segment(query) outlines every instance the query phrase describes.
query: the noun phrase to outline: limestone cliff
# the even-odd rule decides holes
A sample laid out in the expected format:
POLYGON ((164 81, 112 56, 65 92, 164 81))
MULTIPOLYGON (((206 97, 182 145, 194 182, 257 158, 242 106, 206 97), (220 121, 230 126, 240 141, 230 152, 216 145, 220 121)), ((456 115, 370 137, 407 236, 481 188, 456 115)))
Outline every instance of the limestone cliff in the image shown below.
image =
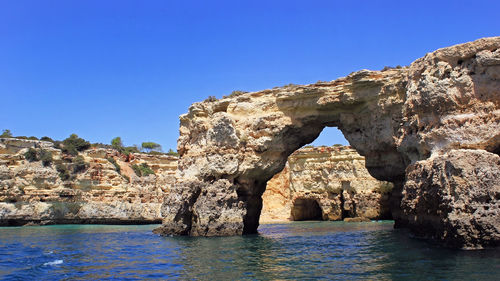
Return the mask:
POLYGON ((155 232, 163 234, 190 235, 235 235, 256 232, 262 205, 262 196, 268 180, 284 168, 288 156, 302 146, 313 141, 326 125, 338 127, 355 150, 365 158, 367 170, 378 180, 391 181, 394 185, 391 211, 398 227, 408 227, 414 231, 424 225, 428 236, 449 245, 466 248, 494 246, 500 244, 499 213, 500 185, 490 180, 482 182, 483 168, 494 174, 500 169, 498 162, 500 147, 500 37, 491 37, 437 50, 417 60, 408 67, 378 71, 362 70, 330 82, 320 82, 308 85, 292 85, 255 92, 232 95, 219 100, 210 99, 192 105, 187 113, 180 117, 180 135, 177 148, 181 155, 178 167, 179 178, 172 191, 167 195, 162 210, 163 226, 155 232), (457 194, 453 189, 455 185, 446 181, 451 178, 456 182, 470 182, 470 192, 459 192, 463 199, 449 198, 457 194), (428 209, 416 208, 415 202, 422 200, 424 195, 445 204, 428 209), (451 173, 447 160, 453 150, 466 157, 461 159, 456 172, 451 173), (464 206, 481 205, 486 212, 462 208, 454 201, 467 202, 464 206), (420 175, 411 171, 433 171, 434 176, 420 175), (443 231, 443 226, 460 231, 443 231), (490 219, 476 219, 486 214, 490 219), (423 193, 415 192, 419 190, 429 190, 423 193))
POLYGON ((175 181, 175 172, 177 168, 177 157, 136 153, 132 154, 127 157, 112 149, 95 148, 79 153, 83 160, 77 172, 72 171, 69 178, 64 178, 64 171, 61 167, 67 167, 72 164, 70 155, 65 155, 50 142, 7 138, 9 139, 0 139, 0 225, 46 224, 59 223, 136 223, 157 222, 161 220, 161 205, 163 201, 163 195, 175 181), (46 165, 41 161, 27 161, 24 155, 30 148, 51 153, 52 161, 46 165), (145 163, 156 173, 145 177, 138 177, 131 167, 145 163))
POLYGON ((377 180, 370 175, 365 167, 364 157, 360 156, 352 147, 337 146, 331 147, 304 147, 290 155, 283 171, 275 175, 267 184, 266 190, 263 195, 263 207, 259 222, 268 222, 310 219, 335 220, 358 217, 373 219, 386 219, 391 217, 389 209, 389 199, 393 184, 377 180))
MULTIPOLYGON (((153 155, 136 153, 126 156, 113 149, 93 148, 80 153, 88 167, 65 180, 61 179, 61 172, 56 169, 59 163, 70 162, 69 155, 65 155, 50 142, 15 139, 0 139, 0 225, 20 225, 30 223, 42 224, 57 223, 142 223, 159 221, 161 217, 160 209, 163 198, 175 181, 175 172, 177 168, 177 158, 164 155, 153 155), (33 148, 37 151, 49 151, 53 159, 50 164, 44 165, 42 161, 28 161, 24 156, 28 148, 33 148), (146 162, 156 173, 145 177, 138 177, 131 167, 146 162)), ((364 166, 364 158, 348 147, 321 147, 317 148, 302 148, 291 155, 284 170, 273 177, 268 183, 268 187, 264 196, 264 209, 260 220, 273 221, 281 221, 290 219, 301 220, 298 214, 291 218, 293 211, 298 212, 301 200, 314 200, 320 204, 322 219, 333 220, 358 216, 370 218, 386 217, 388 184, 377 181, 369 175, 364 166)), ((303 206, 301 213, 307 212, 308 206, 303 206)))

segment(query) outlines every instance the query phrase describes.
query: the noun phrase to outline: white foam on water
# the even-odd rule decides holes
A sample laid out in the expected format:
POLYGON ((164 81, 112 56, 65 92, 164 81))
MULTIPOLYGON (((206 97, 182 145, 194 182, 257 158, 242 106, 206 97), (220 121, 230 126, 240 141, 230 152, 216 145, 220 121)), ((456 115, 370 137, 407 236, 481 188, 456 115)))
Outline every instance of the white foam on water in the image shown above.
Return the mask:
POLYGON ((42 265, 47 266, 58 265, 63 263, 63 260, 56 260, 54 261, 45 263, 42 265))

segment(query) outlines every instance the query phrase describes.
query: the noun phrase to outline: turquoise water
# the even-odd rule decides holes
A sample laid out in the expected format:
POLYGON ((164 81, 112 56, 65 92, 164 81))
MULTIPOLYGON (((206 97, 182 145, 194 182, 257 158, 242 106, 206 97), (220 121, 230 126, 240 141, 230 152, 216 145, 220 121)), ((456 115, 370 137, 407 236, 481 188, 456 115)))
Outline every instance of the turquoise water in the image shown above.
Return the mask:
POLYGON ((500 276, 500 255, 498 250, 478 251, 464 251, 444 249, 425 241, 409 238, 407 233, 392 228, 392 222, 351 223, 335 222, 293 222, 295 223, 261 225, 259 235, 238 237, 202 238, 176 237, 159 237, 151 232, 155 225, 132 226, 70 225, 0 228, 0 280, 109 280, 164 279, 233 280, 241 279, 254 280, 298 279, 347 280, 498 280, 500 276))

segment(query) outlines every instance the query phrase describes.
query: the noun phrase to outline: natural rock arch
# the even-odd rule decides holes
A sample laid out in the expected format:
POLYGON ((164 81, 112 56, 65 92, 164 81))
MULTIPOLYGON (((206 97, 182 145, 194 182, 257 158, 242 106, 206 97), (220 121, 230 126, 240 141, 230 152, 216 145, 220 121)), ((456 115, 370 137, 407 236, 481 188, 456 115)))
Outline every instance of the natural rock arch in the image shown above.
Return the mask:
MULTIPOLYGON (((178 150, 181 156, 178 168, 178 181, 166 198, 163 207, 164 224, 156 231, 163 234, 203 236, 236 235, 256 232, 262 203, 261 196, 269 179, 284 167, 288 155, 304 145, 313 141, 326 126, 337 126, 352 146, 365 157, 367 170, 377 179, 393 182, 396 190, 392 210, 396 225, 417 229, 425 225, 429 235, 454 245, 468 247, 496 245, 500 239, 498 221, 484 220, 472 226, 450 219, 449 214, 454 212, 471 213, 457 208, 451 210, 446 206, 452 206, 455 189, 451 191, 445 178, 451 176, 446 169, 435 168, 434 158, 445 162, 450 152, 461 154, 464 162, 473 151, 476 162, 490 163, 487 179, 477 191, 479 197, 490 197, 489 205, 498 212, 499 186, 500 163, 498 155, 491 153, 497 151, 500 143, 500 36, 437 50, 414 62, 408 67, 377 71, 362 70, 331 82, 320 82, 309 85, 291 85, 257 92, 236 94, 219 100, 211 99, 191 105, 188 113, 181 116, 178 150), (419 188, 434 188, 433 177, 417 179, 416 168, 428 173, 435 172, 442 176, 441 191, 432 190, 428 214, 414 213, 421 197, 417 195, 419 188), (479 239, 471 238, 469 230, 482 232, 479 239)), ((461 170, 454 172, 453 177, 468 176, 466 164, 461 170)), ((471 204, 478 198, 468 198, 471 204)))

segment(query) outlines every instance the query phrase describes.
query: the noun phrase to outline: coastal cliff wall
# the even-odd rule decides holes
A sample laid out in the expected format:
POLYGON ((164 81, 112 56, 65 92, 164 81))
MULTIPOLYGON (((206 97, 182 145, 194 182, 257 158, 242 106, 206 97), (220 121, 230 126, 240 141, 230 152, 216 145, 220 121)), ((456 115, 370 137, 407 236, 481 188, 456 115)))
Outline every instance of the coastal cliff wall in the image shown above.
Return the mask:
POLYGON ((313 141, 325 127, 338 127, 353 148, 364 157, 368 171, 375 178, 393 183, 391 211, 397 227, 406 227, 418 235, 434 239, 446 245, 470 249, 496 246, 500 244, 500 176, 500 93, 500 37, 491 37, 437 50, 417 60, 407 67, 377 71, 362 70, 330 82, 320 82, 308 85, 292 85, 248 93, 236 93, 218 100, 213 98, 191 105, 187 113, 180 117, 180 135, 177 149, 181 156, 178 167, 178 179, 171 192, 166 195, 162 210, 163 224, 156 232, 165 235, 217 236, 256 233, 262 206, 262 197, 268 180, 284 168, 289 155, 304 145, 313 141), (469 188, 457 188, 464 182, 469 188))
POLYGON ((326 147, 304 147, 290 155, 284 169, 268 181, 266 189, 263 195, 263 206, 259 222, 273 222, 310 219, 333 220, 340 220, 353 218, 376 219, 386 219, 391 218, 389 203, 391 192, 393 187, 392 183, 377 180, 370 175, 365 167, 364 157, 359 155, 355 150, 348 146, 338 146, 326 147), (314 213, 314 206, 318 207, 319 214, 314 213))
MULTIPOLYGON (((0 225, 48 224, 65 223, 149 223, 161 221, 161 207, 164 195, 168 193, 175 182, 175 174, 177 167, 177 157, 136 153, 127 156, 113 149, 92 148, 79 153, 83 160, 84 168, 78 172, 70 172, 69 178, 63 179, 57 165, 64 163, 72 164, 75 158, 64 154, 50 142, 9 138, 0 139, 0 225), (30 161, 24 156, 30 148, 38 152, 45 151, 51 153, 52 162, 45 166, 42 160, 30 161), (155 173, 141 178, 133 171, 132 166, 146 163, 155 173)), ((300 200, 315 200, 321 209, 321 220, 339 220, 345 217, 385 218, 389 216, 387 203, 392 184, 378 181, 369 175, 364 165, 364 158, 349 147, 307 147, 294 152, 289 158, 284 170, 276 175, 269 181, 266 192, 263 196, 264 204, 261 220, 266 222, 307 219, 300 214, 308 212, 309 206, 300 206, 300 200)))
POLYGON ((61 223, 112 223, 116 224, 161 222, 161 206, 164 195, 174 183, 178 158, 172 156, 135 153, 126 156, 113 149, 93 148, 80 152, 78 156, 71 156, 63 153, 50 142, 9 138, 0 139, 0 225, 48 224, 61 223), (28 161, 24 155, 30 148, 37 152, 50 153, 52 160, 49 164, 42 161, 28 161), (132 168, 135 164, 139 166, 145 163, 155 173, 145 176, 138 176, 132 168))

